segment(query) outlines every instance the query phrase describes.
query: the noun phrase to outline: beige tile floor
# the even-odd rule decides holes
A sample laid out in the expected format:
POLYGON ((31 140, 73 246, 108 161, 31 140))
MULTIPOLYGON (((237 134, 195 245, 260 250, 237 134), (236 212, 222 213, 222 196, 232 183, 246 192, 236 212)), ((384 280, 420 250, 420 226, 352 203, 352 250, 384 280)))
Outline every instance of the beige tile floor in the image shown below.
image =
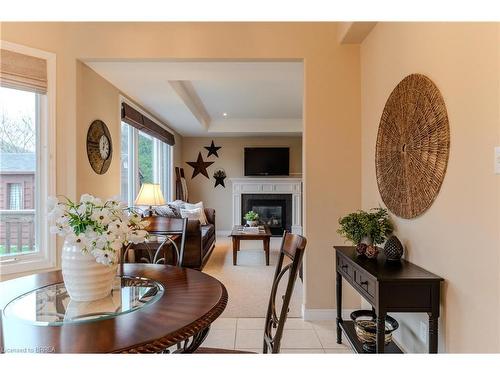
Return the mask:
MULTIPOLYGON (((336 343, 335 321, 304 321, 300 318, 289 318, 286 322, 281 345, 281 353, 301 353, 305 354, 320 353, 328 353, 343 354, 352 353, 351 349, 344 343, 340 345, 336 343)), ((213 323, 209 335, 201 346, 208 347, 231 349, 236 349, 262 353, 263 334, 264 318, 219 318, 213 323)))

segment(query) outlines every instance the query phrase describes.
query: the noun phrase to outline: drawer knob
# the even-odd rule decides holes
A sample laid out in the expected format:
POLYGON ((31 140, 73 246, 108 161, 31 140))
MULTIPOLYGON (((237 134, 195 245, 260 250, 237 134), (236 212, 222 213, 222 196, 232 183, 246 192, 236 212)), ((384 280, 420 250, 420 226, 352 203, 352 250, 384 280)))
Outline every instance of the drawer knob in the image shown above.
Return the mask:
POLYGON ((368 285, 368 281, 362 281, 361 280, 360 285, 368 285))
POLYGON ((349 267, 346 265, 341 265, 342 270, 343 269, 347 269, 349 267))

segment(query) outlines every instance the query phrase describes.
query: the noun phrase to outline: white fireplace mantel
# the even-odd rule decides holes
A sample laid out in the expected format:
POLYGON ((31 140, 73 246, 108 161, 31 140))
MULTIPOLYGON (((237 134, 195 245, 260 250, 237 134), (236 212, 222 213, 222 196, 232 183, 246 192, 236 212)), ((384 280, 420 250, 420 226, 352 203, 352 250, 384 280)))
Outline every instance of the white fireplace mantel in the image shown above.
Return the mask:
POLYGON ((243 177, 241 178, 232 178, 228 179, 232 182, 233 212, 233 225, 241 225, 242 212, 241 203, 242 194, 292 194, 292 233, 302 234, 302 179, 290 177, 243 177))

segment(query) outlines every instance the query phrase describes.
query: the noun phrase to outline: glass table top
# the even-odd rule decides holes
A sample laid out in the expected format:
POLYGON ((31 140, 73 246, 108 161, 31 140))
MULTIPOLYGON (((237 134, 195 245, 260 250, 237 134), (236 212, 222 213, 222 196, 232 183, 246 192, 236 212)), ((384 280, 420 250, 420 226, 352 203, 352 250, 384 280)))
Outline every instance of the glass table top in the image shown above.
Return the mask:
POLYGON ((150 279, 124 276, 115 278, 111 295, 99 300, 87 302, 72 301, 66 290, 64 283, 60 283, 47 286, 31 291, 14 299, 4 308, 4 316, 20 319, 35 325, 52 326, 87 322, 112 318, 141 308, 158 300, 164 294, 164 287, 159 283, 150 279))

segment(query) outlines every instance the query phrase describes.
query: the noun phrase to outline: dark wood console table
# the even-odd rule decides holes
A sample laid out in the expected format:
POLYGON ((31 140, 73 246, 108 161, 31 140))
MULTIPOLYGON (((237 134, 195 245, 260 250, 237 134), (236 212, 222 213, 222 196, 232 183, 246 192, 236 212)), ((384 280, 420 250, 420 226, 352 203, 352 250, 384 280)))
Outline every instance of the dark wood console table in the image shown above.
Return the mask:
POLYGON ((363 353, 362 343, 357 338, 352 321, 344 321, 341 314, 342 308, 342 277, 346 280, 353 288, 371 304, 376 315, 377 332, 376 353, 402 353, 401 349, 393 342, 385 346, 384 341, 385 320, 388 312, 426 312, 429 316, 428 347, 430 353, 438 353, 438 320, 440 309, 440 284, 443 279, 403 259, 399 262, 386 262, 385 257, 380 253, 376 260, 357 256, 355 246, 334 246, 336 253, 336 278, 337 330, 337 343, 341 343, 343 331, 356 353, 363 353))

